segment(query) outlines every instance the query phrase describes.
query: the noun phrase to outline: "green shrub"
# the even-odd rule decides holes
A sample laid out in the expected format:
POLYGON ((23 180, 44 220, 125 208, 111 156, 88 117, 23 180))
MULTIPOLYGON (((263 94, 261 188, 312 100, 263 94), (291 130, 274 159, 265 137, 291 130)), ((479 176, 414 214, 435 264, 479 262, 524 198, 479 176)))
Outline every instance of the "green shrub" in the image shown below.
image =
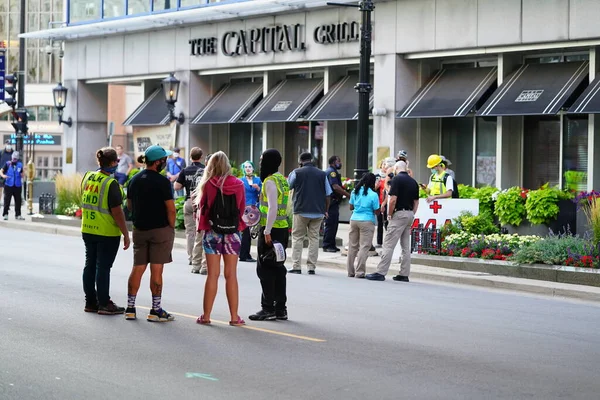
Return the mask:
POLYGON ((558 215, 559 211, 558 203, 560 190, 553 188, 549 188, 547 183, 539 189, 530 191, 529 190, 525 206, 527 213, 527 219, 533 224, 547 224, 556 219, 558 215))
POLYGON ((508 225, 519 226, 526 214, 526 209, 525 207, 527 191, 519 187, 512 187, 498 193, 494 193, 493 196, 496 196, 496 200, 494 210, 495 215, 497 216, 501 224, 508 225))
POLYGON ((456 229, 460 232, 465 232, 469 234, 480 235, 480 234, 487 235, 497 233, 499 233, 499 229, 495 224, 494 226, 493 217, 488 213, 480 214, 476 216, 469 212, 464 211, 460 213, 459 217, 455 218, 453 224, 456 224, 456 229))
POLYGON ((562 265, 567 263, 567 260, 575 255, 579 256, 589 253, 591 248, 589 240, 576 236, 562 234, 560 235, 551 235, 527 246, 522 248, 511 257, 511 261, 514 261, 520 264, 532 264, 537 263, 551 265, 562 265))
POLYGON ((478 190, 477 188, 466 185, 460 184, 458 185, 459 193, 459 197, 462 199, 474 199, 475 194, 478 190))
POLYGON ((588 205, 583 208, 589 226, 591 227, 592 234, 591 240, 596 247, 600 242, 600 201, 596 196, 588 200, 588 205))
POLYGON ((486 186, 478 189, 474 194, 474 198, 479 200, 479 214, 487 213, 490 215, 494 215, 494 207, 495 201, 493 195, 500 190, 497 187, 486 186))
POLYGON ((56 214, 63 215, 69 213, 69 215, 74 215, 73 210, 81 207, 82 201, 82 191, 81 186, 83 178, 82 174, 77 173, 69 175, 64 175, 60 173, 55 176, 55 185, 57 205, 55 211, 56 214))
POLYGON ((178 197, 175 201, 176 212, 176 216, 175 229, 180 230, 186 229, 185 228, 184 213, 185 196, 180 196, 182 197, 178 197))

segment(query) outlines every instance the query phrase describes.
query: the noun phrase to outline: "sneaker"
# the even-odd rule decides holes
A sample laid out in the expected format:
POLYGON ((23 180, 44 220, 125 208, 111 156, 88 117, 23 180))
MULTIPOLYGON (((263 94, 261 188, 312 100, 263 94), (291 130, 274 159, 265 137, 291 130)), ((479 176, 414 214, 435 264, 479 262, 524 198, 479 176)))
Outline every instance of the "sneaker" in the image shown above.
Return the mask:
POLYGON ((277 321, 278 320, 288 320, 288 317, 287 310, 283 310, 281 311, 277 310, 275 313, 277 321))
POLYGON ((258 321, 271 321, 276 320, 276 316, 275 312, 270 311, 266 311, 261 309, 261 310, 249 316, 250 321, 251 320, 258 321))
POLYGON ((122 314, 125 312, 125 308, 117 306, 115 303, 109 300, 109 303, 105 306, 99 306, 98 309, 98 314, 103 315, 113 315, 122 314))
POLYGON ((315 270, 308 270, 308 274, 311 275, 315 275, 315 270))
POLYGON ((175 317, 167 312, 163 309, 162 308, 157 311, 156 312, 153 308, 150 312, 147 317, 147 320, 151 322, 167 322, 174 321, 175 317))
POLYGON ((202 275, 207 275, 207 268, 201 268, 200 272, 198 272, 202 275))
POLYGON ((84 308, 84 312, 98 313, 98 304, 96 303, 87 303, 86 301, 86 304, 84 308))
POLYGON ((377 273, 373 273, 365 276, 365 277, 367 280, 380 281, 385 281, 385 276, 381 274, 377 273))
POLYGON ((8 220, 8 216, 4 216, 3 218, 6 222, 8 220))
POLYGON ((192 268, 191 273, 196 274, 200 274, 200 270, 198 269, 192 268))
POLYGON ((25 218, 21 216, 19 216, 15 218, 17 219, 15 220, 24 221, 25 219, 25 218))
POLYGON ((397 275, 393 277, 393 279, 394 281, 409 282, 409 278, 410 277, 406 276, 397 275))
POLYGON ((289 272, 287 273, 296 274, 300 274, 302 273, 301 269, 291 269, 287 271, 289 272))
POLYGON ((128 320, 136 320, 136 308, 134 307, 128 307, 125 312, 125 319, 128 320))

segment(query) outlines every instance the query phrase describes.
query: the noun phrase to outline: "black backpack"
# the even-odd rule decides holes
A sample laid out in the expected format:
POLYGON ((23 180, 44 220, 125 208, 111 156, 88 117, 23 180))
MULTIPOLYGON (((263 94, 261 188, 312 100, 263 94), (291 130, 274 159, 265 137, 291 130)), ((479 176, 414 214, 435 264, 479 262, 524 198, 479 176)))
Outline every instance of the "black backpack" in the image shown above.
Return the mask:
MULTIPOLYGON (((458 184, 455 179, 453 179, 454 187, 452 191, 452 198, 460 198, 459 193, 458 184)), ((446 173, 444 175, 443 182, 446 187, 447 187, 446 185, 447 179, 449 175, 450 174, 446 173)))
POLYGON ((238 232, 239 218, 239 210, 237 204, 236 197, 234 194, 228 195, 224 195, 221 190, 217 187, 217 193, 209 212, 209 220, 213 231, 220 234, 232 234, 238 232))

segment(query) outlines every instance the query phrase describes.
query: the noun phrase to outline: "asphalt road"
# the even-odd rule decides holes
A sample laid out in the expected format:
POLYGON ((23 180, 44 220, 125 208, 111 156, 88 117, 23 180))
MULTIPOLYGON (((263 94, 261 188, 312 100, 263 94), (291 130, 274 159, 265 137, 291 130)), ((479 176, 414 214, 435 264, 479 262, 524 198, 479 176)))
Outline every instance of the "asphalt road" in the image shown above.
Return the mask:
MULTIPOLYGON (((127 321, 121 316, 101 316, 84 312, 81 273, 84 256, 81 239, 11 230, 0 227, 2 240, 0 262, 0 399, 345 399, 600 399, 598 368, 600 364, 600 309, 598 305, 415 281, 408 284, 390 281, 374 282, 347 278, 342 271, 318 270, 316 276, 288 275, 289 322, 248 322, 246 329, 227 326, 227 306, 222 285, 210 326, 200 326, 194 323, 201 310, 204 276, 190 274, 183 251, 174 252, 175 262, 166 268, 163 301, 164 308, 178 316, 176 322, 156 324, 144 320, 127 321)), ((241 314, 245 318, 259 306, 260 287, 252 264, 239 264, 241 314)), ((126 283, 132 259, 132 250, 120 252, 112 273, 112 298, 122 306, 126 299, 126 283)), ((151 302, 146 275, 138 300, 138 317, 151 302)))

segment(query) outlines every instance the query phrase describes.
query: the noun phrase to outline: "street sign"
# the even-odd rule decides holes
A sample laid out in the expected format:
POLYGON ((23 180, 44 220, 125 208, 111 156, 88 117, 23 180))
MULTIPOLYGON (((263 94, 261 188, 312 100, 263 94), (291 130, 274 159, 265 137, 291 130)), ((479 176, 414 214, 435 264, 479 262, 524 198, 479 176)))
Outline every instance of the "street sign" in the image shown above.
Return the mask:
POLYGON ((6 62, 4 49, 0 49, 0 101, 4 101, 5 97, 5 90, 4 92, 5 84, 5 77, 6 71, 5 62, 6 62))

